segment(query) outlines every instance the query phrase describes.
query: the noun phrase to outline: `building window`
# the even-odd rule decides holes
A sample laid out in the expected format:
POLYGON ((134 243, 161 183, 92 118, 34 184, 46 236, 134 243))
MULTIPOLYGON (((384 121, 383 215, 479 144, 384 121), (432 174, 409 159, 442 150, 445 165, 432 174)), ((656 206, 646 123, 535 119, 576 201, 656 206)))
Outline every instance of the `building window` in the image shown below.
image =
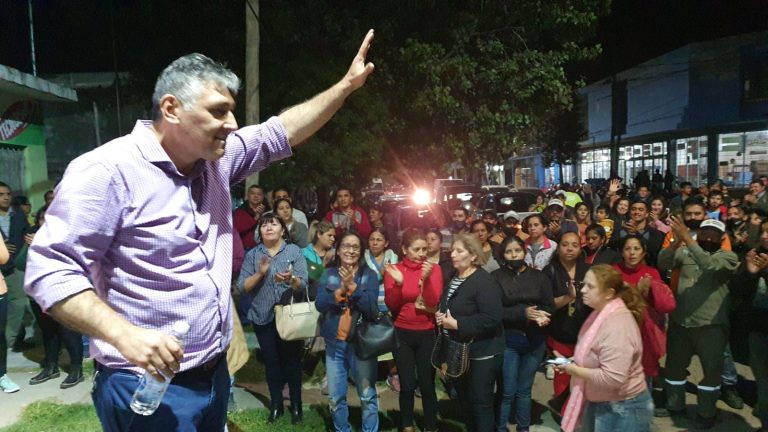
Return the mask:
POLYGON ((677 160, 675 174, 679 182, 687 181, 697 185, 707 181, 707 140, 706 136, 678 139, 675 144, 677 160))
POLYGON ((720 163, 718 175, 729 186, 743 187, 748 185, 752 178, 768 173, 768 130, 731 134, 721 134, 719 138, 719 147, 720 163))

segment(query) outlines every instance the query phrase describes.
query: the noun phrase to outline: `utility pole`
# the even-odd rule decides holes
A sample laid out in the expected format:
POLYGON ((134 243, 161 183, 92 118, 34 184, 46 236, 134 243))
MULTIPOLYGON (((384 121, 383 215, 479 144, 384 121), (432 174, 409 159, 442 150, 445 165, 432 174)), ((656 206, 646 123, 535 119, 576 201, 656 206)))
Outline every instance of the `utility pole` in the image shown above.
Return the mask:
POLYGON ((30 38, 31 58, 31 63, 33 75, 37 76, 36 56, 35 47, 34 28, 33 13, 32 4, 32 0, 28 0, 28 17, 30 38))
MULTIPOLYGON (((259 110, 260 106, 259 89, 260 80, 259 75, 259 47, 260 43, 259 22, 259 0, 246 0, 245 9, 246 22, 245 63, 245 125, 250 125, 258 123, 260 115, 259 110)), ((259 173, 254 173, 246 179, 245 196, 242 198, 246 199, 248 187, 259 182, 259 173)))

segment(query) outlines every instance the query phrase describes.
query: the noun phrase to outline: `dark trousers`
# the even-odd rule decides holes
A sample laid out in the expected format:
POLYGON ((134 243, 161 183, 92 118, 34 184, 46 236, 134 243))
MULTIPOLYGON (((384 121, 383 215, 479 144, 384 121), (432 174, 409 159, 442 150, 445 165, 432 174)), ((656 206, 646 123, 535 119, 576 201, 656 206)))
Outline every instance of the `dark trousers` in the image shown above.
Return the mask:
POLYGON ((476 432, 494 432, 496 423, 495 416, 495 395, 494 390, 496 382, 502 382, 501 371, 504 357, 500 354, 489 359, 481 360, 470 360, 469 370, 458 378, 459 399, 465 415, 466 430, 476 432))
POLYGON ((230 383, 225 353, 209 370, 196 369, 179 373, 172 380, 156 412, 148 417, 134 413, 130 407, 132 396, 139 384, 140 377, 129 371, 109 368, 97 363, 97 367, 91 395, 103 430, 107 432, 192 431, 223 431, 226 423, 226 412, 230 383))
POLYGON ((724 359, 724 352, 728 339, 728 328, 723 325, 713 325, 691 328, 685 328, 671 320, 668 328, 667 351, 667 356, 664 375, 668 410, 681 411, 685 409, 685 385, 687 381, 687 369, 694 354, 699 357, 703 371, 703 379, 697 384, 697 414, 704 418, 713 418, 717 413, 716 405, 719 395, 724 359))
POLYGON ((7 294, 2 294, 0 297, 0 378, 7 373, 7 343, 5 333, 8 311, 8 307, 7 294))
POLYGON ((83 357, 83 346, 81 334, 67 328, 63 326, 49 315, 43 312, 41 308, 34 300, 30 298, 30 306, 42 332, 45 356, 44 361, 44 366, 58 366, 60 348, 63 343, 69 355, 71 364, 75 368, 81 368, 83 357))
POLYGON ((291 405, 297 407, 301 406, 301 376, 302 372, 301 361, 304 341, 284 341, 280 339, 274 320, 265 325, 254 325, 255 332, 263 358, 271 402, 273 406, 283 406, 282 389, 287 382, 289 388, 291 405))
POLYGON ((393 352, 398 371, 401 387, 399 395, 399 400, 401 419, 401 427, 405 428, 414 425, 414 394, 417 383, 422 395, 422 402, 424 413, 424 430, 436 430, 438 406, 434 383, 435 371, 431 364, 431 354, 435 341, 435 330, 409 330, 396 328, 397 335, 400 345, 398 349, 393 352))

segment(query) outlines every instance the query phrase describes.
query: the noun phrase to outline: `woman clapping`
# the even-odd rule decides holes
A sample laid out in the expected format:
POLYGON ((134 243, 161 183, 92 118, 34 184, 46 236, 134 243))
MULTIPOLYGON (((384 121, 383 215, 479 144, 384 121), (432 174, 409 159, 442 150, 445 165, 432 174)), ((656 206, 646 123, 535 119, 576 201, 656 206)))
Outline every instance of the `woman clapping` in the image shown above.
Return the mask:
POLYGON ((403 234, 402 247, 404 258, 401 263, 387 266, 384 278, 386 304, 395 316, 394 324, 399 342, 399 347, 393 352, 400 378, 400 389, 399 398, 401 417, 401 426, 403 431, 414 431, 413 413, 414 407, 414 394, 417 384, 421 392, 424 411, 424 430, 431 431, 437 430, 437 415, 438 407, 434 384, 434 370, 431 364, 431 354, 435 339, 434 313, 442 291, 442 276, 439 268, 427 260, 427 245, 425 233, 417 229, 409 229, 403 234))

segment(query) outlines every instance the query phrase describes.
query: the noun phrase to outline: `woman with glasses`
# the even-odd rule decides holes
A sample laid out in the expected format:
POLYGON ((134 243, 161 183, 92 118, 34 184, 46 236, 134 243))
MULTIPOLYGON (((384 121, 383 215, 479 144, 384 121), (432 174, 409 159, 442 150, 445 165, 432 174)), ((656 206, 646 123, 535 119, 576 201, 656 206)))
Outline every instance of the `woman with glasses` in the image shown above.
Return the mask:
POLYGON ((346 232, 340 236, 335 267, 328 268, 318 288, 316 307, 323 315, 321 332, 326 344, 326 369, 329 391, 330 411, 335 430, 348 432, 352 430, 349 420, 349 409, 347 399, 349 373, 352 375, 360 400, 362 415, 362 431, 368 432, 378 431, 379 427, 377 391, 375 386, 377 375, 377 358, 362 359, 357 356, 349 339, 356 324, 356 318, 362 315, 363 319, 374 319, 377 314, 378 279, 375 272, 366 266, 363 260, 364 246, 360 236, 352 232, 346 232))
MULTIPOLYGON (((584 304, 580 289, 589 266, 583 260, 581 256, 580 238, 577 233, 572 232, 563 234, 556 254, 543 272, 550 280, 554 297, 555 311, 551 318, 547 342, 548 346, 556 356, 571 357, 576 344, 579 330, 592 309, 584 304)), ((559 411, 568 395, 570 377, 566 374, 556 374, 553 379, 554 393, 553 407, 559 411)))
POLYGON ((252 298, 251 306, 247 315, 253 326, 263 358, 271 402, 267 423, 273 423, 284 414, 282 388, 288 383, 291 405, 291 424, 297 424, 303 420, 301 395, 301 359, 304 341, 283 341, 279 336, 275 322, 274 305, 289 303, 291 296, 300 301, 304 298, 308 279, 306 261, 299 247, 286 241, 287 229, 282 219, 271 213, 262 216, 258 223, 259 243, 247 253, 238 281, 238 289, 252 298))

